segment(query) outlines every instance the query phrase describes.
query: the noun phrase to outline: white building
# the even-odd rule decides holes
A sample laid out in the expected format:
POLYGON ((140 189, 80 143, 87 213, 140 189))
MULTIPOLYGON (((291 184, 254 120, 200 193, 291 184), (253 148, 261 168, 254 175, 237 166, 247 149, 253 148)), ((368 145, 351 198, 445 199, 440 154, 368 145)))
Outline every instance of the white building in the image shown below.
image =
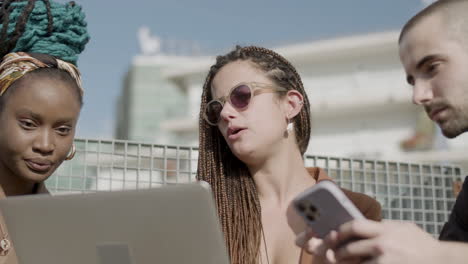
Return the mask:
MULTIPOLYGON (((307 153, 314 154, 374 159, 396 160, 408 162, 428 161, 433 162, 449 162, 468 164, 468 158, 462 151, 468 147, 468 136, 462 136, 454 140, 447 141, 437 132, 426 144, 422 144, 424 151, 404 151, 400 146, 402 141, 413 137, 417 121, 421 123, 421 110, 411 103, 411 87, 405 83, 405 74, 399 60, 397 39, 399 32, 394 31, 346 37, 285 46, 273 49, 292 62, 301 75, 311 103, 312 119, 312 132, 311 141, 307 153)), ((157 90, 162 86, 175 89, 184 98, 182 103, 178 100, 173 102, 184 108, 184 113, 157 119, 156 131, 145 131, 146 135, 157 135, 166 141, 160 142, 154 137, 145 139, 158 143, 198 145, 198 117, 202 86, 210 65, 214 63, 214 57, 166 56, 162 54, 150 55, 146 54, 135 57, 132 68, 151 67, 158 64, 157 71, 152 76, 160 76, 153 89, 157 90)), ((132 125, 126 126, 127 132, 120 135, 135 135, 130 131, 139 125, 133 121, 132 125)), ((126 91, 132 91, 132 85, 126 85, 126 91)), ((124 138, 143 140, 136 136, 124 138)), ((157 105, 152 104, 152 110, 156 109, 157 105)), ((408 147, 415 150, 419 147, 408 147)), ((142 105, 135 101, 134 105, 142 105)), ((149 76, 140 78, 154 78, 149 76)))

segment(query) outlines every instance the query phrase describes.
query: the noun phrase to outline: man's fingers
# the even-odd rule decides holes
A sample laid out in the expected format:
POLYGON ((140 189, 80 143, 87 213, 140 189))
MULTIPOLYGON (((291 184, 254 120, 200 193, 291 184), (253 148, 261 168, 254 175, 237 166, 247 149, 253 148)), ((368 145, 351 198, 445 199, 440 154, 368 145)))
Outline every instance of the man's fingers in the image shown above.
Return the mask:
POLYGON ((338 235, 337 231, 332 230, 324 239, 324 243, 328 246, 327 247, 332 249, 336 247, 337 243, 339 242, 338 239, 338 235))
POLYGON ((354 238, 371 238, 376 236, 382 232, 383 227, 382 223, 364 219, 362 220, 356 220, 346 223, 339 227, 338 231, 337 244, 344 241, 354 238))
POLYGON ((378 257, 381 253, 379 250, 375 239, 367 239, 365 240, 361 240, 346 244, 340 248, 335 252, 335 256, 337 260, 343 260, 356 258, 360 257, 361 258, 378 257))
POLYGON ((323 240, 321 239, 315 238, 313 237, 307 242, 303 248, 308 252, 311 254, 323 256, 325 256, 326 250, 328 249, 325 245, 324 247, 323 240))
POLYGON ((296 240, 295 242, 298 247, 303 248, 306 244, 314 235, 313 231, 309 229, 306 229, 306 230, 297 235, 296 240))
POLYGON ((313 237, 308 242, 304 248, 307 252, 323 260, 326 260, 326 263, 336 263, 336 258, 335 260, 334 252, 324 243, 323 239, 321 239, 313 237))

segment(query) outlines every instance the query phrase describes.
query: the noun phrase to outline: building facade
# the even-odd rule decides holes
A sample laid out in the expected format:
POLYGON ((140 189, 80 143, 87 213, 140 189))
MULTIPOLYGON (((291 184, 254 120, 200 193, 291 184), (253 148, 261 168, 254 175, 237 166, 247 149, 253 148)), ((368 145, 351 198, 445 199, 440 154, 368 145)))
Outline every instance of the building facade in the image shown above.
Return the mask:
MULTIPOLYGON (((405 74, 398 57, 398 32, 392 31, 295 44, 273 49, 291 61, 301 75, 311 104, 312 122, 312 135, 307 154, 374 159, 394 160, 408 162, 443 162, 459 164, 463 167, 468 163, 468 157, 463 156, 463 149, 468 147, 468 138, 464 136, 449 141, 444 138, 436 126, 426 118, 420 107, 414 106, 411 101, 411 88, 405 81, 405 74)), ((119 107, 117 137, 122 139, 141 140, 164 144, 198 145, 198 117, 202 87, 209 68, 214 62, 214 56, 178 56, 168 57, 161 54, 151 55, 137 55, 128 73, 119 107)))

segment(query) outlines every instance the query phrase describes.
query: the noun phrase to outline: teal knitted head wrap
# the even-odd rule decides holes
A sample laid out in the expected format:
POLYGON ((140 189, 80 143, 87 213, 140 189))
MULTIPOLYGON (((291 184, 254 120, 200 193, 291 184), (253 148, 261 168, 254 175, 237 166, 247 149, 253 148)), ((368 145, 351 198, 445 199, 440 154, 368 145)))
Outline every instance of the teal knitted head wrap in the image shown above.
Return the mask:
MULTIPOLYGON (((49 33, 49 16, 47 12, 47 7, 44 1, 36 0, 34 3, 34 7, 29 15, 24 31, 16 43, 15 47, 8 52, 15 52, 20 51, 27 52, 42 53, 51 55, 72 63, 76 65, 79 54, 83 51, 86 44, 90 38, 86 28, 85 15, 82 11, 80 6, 73 3, 62 4, 50 1, 50 13, 53 22, 52 31, 49 33)), ((8 19, 7 39, 11 38, 19 18, 23 15, 24 9, 28 5, 28 1, 15 1, 10 4, 11 11, 8 17, 3 16, 3 20, 8 19)), ((4 25, 0 25, 0 32, 3 26, 4 25)))

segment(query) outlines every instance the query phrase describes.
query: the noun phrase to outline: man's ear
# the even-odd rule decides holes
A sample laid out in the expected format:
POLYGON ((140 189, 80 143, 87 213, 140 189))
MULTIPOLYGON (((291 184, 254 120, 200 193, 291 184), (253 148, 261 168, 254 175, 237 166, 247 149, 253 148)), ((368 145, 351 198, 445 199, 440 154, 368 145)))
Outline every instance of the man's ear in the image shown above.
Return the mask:
POLYGON ((291 119, 298 115, 300 112, 303 106, 303 97, 301 93, 296 90, 289 90, 286 95, 285 102, 285 112, 287 119, 291 119))

